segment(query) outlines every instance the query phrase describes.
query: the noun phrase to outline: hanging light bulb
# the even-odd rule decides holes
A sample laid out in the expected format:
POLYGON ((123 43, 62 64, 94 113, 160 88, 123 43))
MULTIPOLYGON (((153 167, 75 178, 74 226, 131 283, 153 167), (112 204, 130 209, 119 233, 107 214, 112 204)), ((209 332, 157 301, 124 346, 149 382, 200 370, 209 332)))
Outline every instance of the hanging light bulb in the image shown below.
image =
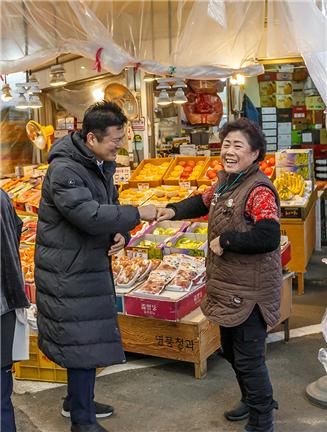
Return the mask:
POLYGON ((157 100, 158 105, 166 106, 172 103, 172 101, 169 96, 166 90, 162 90, 159 95, 158 102, 157 100))
POLYGON ((22 110, 27 109, 29 108, 29 104, 24 95, 24 93, 20 93, 18 100, 18 104, 16 106, 17 109, 22 110))
POLYGON ((187 102, 188 100, 185 95, 183 90, 181 89, 183 88, 178 88, 173 99, 173 102, 176 104, 183 104, 187 102))
POLYGON ((2 87, 2 93, 1 97, 2 101, 7 102, 11 100, 12 98, 11 92, 11 88, 10 88, 9 84, 5 83, 2 87))
POLYGON ((144 81, 147 82, 152 82, 156 80, 155 76, 151 74, 146 73, 144 77, 144 81))
POLYGON ((64 66, 61 64, 57 64, 52 66, 51 65, 50 72, 51 79, 49 83, 51 85, 49 86, 58 87, 67 84, 67 80, 66 80, 64 75, 65 71, 64 66))
POLYGON ((38 95, 34 94, 35 95, 30 96, 29 103, 29 108, 37 109, 42 107, 43 105, 38 95))

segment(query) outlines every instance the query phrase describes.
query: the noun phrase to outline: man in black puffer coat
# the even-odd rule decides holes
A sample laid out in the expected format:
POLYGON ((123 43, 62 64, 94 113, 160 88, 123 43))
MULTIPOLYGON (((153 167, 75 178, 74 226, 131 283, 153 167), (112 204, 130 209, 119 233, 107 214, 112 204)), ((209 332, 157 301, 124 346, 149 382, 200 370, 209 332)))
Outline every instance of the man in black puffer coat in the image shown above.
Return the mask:
POLYGON ((154 206, 135 207, 119 205, 117 191, 113 183, 116 155, 123 142, 126 117, 117 105, 103 101, 90 106, 84 115, 82 133, 75 132, 56 142, 49 153, 49 166, 43 185, 37 233, 35 260, 35 280, 37 288, 39 343, 40 349, 54 362, 68 369, 68 395, 63 404, 63 415, 72 417, 71 432, 98 432, 106 430, 96 422, 96 418, 112 415, 113 407, 94 402, 95 368, 125 362, 117 319, 115 303, 115 293, 110 261, 112 255, 124 247, 129 237, 128 232, 139 224, 140 220, 155 220, 156 211, 154 206))

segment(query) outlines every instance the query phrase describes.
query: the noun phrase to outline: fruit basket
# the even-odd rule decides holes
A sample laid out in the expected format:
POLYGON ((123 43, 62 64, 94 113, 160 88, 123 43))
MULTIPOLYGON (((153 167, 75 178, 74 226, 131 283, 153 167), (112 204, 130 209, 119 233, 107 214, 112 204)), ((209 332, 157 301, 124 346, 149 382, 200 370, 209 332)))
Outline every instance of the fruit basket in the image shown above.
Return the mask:
POLYGON ((210 186, 217 181, 217 174, 219 170, 223 169, 223 164, 219 161, 221 160, 220 156, 214 156, 209 158, 209 159, 206 163, 202 172, 198 180, 197 181, 198 186, 200 186, 205 185, 210 186))
POLYGON ((163 183, 167 185, 178 185, 183 182, 188 183, 192 186, 197 186, 197 179, 199 178, 208 159, 207 157, 203 156, 177 156, 173 161, 163 178, 163 183))
POLYGON ((129 181, 129 186, 132 188, 137 188, 139 184, 146 184, 150 187, 156 187, 161 185, 163 181, 163 177, 172 164, 173 160, 172 158, 149 158, 151 159, 146 159, 141 162, 132 175, 129 181))

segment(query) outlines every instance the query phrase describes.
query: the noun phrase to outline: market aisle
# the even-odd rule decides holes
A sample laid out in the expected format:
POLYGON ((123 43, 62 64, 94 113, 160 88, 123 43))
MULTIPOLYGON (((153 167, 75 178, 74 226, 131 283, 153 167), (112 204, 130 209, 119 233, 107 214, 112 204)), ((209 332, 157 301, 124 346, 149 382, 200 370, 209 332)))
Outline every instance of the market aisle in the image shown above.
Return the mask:
MULTIPOLYGON (((209 361, 208 377, 203 380, 194 380, 193 369, 189 364, 178 362, 150 368, 126 371, 98 378, 96 390, 97 399, 107 401, 114 404, 117 414, 102 423, 112 432, 233 432, 242 431, 242 424, 228 424, 223 417, 223 411, 230 406, 239 395, 232 372, 226 362, 219 355, 214 355, 209 361)), ((320 377, 325 371, 317 360, 317 350, 325 344, 321 334, 292 339, 288 344, 281 342, 268 344, 268 364, 280 408, 276 415, 277 427, 275 432, 325 432, 325 410, 313 406, 303 397, 306 385, 320 377)), ((19 427, 18 432, 69 432, 69 422, 60 416, 59 411, 61 399, 66 388, 62 387, 33 394, 18 395, 14 396, 14 405, 25 413, 38 429, 21 422, 21 411, 17 415, 19 427)))

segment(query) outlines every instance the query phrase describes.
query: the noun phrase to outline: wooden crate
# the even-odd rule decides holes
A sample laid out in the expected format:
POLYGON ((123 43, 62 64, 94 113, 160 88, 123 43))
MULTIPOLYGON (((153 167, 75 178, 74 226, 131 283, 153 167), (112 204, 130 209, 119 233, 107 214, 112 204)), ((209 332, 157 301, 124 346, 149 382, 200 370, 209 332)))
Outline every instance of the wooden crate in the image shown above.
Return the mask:
MULTIPOLYGON (((192 160, 196 162, 201 161, 203 161, 205 165, 209 157, 201 156, 177 156, 173 161, 171 165, 170 165, 163 178, 163 183, 167 185, 178 185, 184 182, 186 183, 190 183, 191 186, 196 186, 197 184, 197 179, 191 180, 183 180, 179 178, 175 178, 177 180, 169 179, 171 173, 178 164, 178 163, 182 161, 187 161, 185 162, 192 160)), ((199 173, 199 177, 201 175, 202 171, 199 173)))
POLYGON ((206 173, 208 168, 209 168, 210 162, 216 160, 220 162, 221 159, 220 156, 213 156, 209 158, 208 159, 200 176, 197 181, 197 185, 199 186, 204 185, 210 186, 214 183, 217 182, 212 180, 211 180, 206 177, 205 176, 206 173))
POLYGON ((170 158, 152 158, 148 159, 142 160, 132 175, 129 181, 129 187, 133 188, 137 188, 141 184, 146 184, 150 186, 148 187, 156 187, 162 185, 163 181, 163 177, 174 161, 174 159, 170 158), (143 169, 145 164, 150 163, 157 166, 163 165, 161 164, 168 161, 169 165, 166 171, 165 172, 162 176, 160 180, 137 180, 136 178, 142 170, 143 169))
POLYGON ((199 307, 179 321, 174 322, 144 317, 137 317, 118 314, 119 322, 123 343, 124 350, 131 352, 194 363, 196 378, 201 378, 205 376, 207 369, 207 358, 220 347, 220 337, 219 326, 211 322, 204 316, 199 307))

